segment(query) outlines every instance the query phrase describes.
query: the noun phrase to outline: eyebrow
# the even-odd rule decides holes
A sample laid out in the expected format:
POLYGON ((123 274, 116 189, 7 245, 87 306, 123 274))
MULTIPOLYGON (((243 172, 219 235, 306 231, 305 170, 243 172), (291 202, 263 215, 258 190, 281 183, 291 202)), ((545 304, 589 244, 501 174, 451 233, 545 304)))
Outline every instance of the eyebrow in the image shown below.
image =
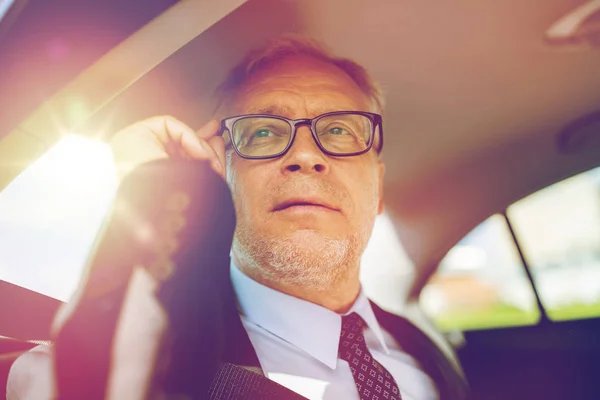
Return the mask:
MULTIPOLYGON (((248 114, 262 114, 280 116, 286 116, 293 115, 295 110, 291 107, 283 105, 270 105, 263 107, 250 107, 248 110, 248 114)), ((346 111, 345 108, 335 108, 335 109, 325 106, 311 108, 315 112, 315 116, 321 115, 329 112, 340 111, 346 111)), ((352 111, 355 109, 349 108, 347 110, 352 111)))

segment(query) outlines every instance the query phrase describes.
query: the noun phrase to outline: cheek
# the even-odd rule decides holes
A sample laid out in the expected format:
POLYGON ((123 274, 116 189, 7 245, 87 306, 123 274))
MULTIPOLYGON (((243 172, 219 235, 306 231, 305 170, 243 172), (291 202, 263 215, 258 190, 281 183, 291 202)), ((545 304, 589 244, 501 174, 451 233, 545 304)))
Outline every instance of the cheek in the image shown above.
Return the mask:
POLYGON ((376 215, 378 210, 379 202, 379 182, 377 173, 373 173, 372 169, 368 169, 354 175, 356 178, 352 182, 355 192, 358 196, 357 212, 361 214, 363 219, 371 219, 371 214, 376 215))
POLYGON ((265 199, 261 197, 266 192, 262 187, 259 174, 254 173, 247 168, 243 169, 230 168, 228 171, 228 182, 232 195, 237 215, 239 221, 247 220, 257 215, 259 206, 265 203, 265 199))

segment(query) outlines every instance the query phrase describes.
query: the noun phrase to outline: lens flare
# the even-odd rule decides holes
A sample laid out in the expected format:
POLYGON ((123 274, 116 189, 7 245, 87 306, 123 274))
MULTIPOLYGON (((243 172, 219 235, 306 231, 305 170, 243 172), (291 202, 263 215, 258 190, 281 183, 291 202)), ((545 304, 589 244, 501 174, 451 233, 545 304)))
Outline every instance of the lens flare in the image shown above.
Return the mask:
POLYGON ((82 270, 97 233, 114 198, 119 183, 110 148, 106 143, 71 134, 66 136, 17 177, 0 195, 0 279, 63 301, 68 300, 78 284, 82 270))

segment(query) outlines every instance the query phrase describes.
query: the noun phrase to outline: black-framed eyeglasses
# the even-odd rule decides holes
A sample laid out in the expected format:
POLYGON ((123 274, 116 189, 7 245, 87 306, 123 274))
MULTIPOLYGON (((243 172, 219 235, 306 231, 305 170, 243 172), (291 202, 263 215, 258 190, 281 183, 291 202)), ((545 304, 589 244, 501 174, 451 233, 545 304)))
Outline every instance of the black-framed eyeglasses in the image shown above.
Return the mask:
POLYGON ((221 121, 221 134, 227 131, 232 146, 239 156, 248 159, 266 159, 279 157, 286 153, 293 144, 298 127, 304 125, 309 126, 314 140, 322 152, 328 155, 339 157, 361 155, 374 148, 379 154, 383 145, 382 117, 378 114, 359 111, 338 111, 323 114, 311 119, 298 119, 294 120, 279 116, 267 114, 251 114, 229 117, 221 121))

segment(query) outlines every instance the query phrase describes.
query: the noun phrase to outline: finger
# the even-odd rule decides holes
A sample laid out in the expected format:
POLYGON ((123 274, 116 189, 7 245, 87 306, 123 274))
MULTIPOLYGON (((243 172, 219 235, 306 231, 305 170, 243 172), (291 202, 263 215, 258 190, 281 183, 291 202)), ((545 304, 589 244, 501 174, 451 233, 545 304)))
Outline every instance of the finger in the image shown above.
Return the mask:
POLYGON ((202 139, 208 140, 210 138, 215 136, 219 133, 220 129, 220 124, 218 120, 211 120, 197 131, 196 135, 202 139))
POLYGON ((160 116, 147 119, 142 122, 145 127, 151 131, 162 146, 169 155, 185 157, 189 156, 200 159, 212 158, 213 152, 206 146, 202 145, 202 140, 197 138, 212 137, 218 133, 219 127, 218 121, 213 120, 208 123, 198 131, 199 135, 192 129, 184 123, 171 116, 160 116))
POLYGON ((221 160, 216 150, 205 140, 199 139, 201 145, 205 148, 208 153, 210 153, 210 157, 204 158, 209 160, 214 171, 220 175, 224 177, 225 175, 225 170, 224 165, 221 160))
POLYGON ((177 139, 187 132, 188 133, 194 134, 194 131, 187 125, 173 117, 169 116, 156 116, 142 121, 141 124, 151 131, 160 142, 165 145, 175 140, 176 144, 179 140, 177 139))
POLYGON ((185 158, 202 159, 209 159, 213 157, 212 151, 206 143, 203 143, 203 141, 194 135, 185 134, 181 137, 178 145, 180 154, 185 158))
POLYGON ((222 168, 222 174, 221 174, 224 179, 226 178, 226 167, 225 148, 224 141, 221 136, 214 136, 207 140, 210 147, 213 149, 217 156, 219 161, 222 168))
POLYGON ((203 145, 196 135, 193 129, 172 117, 168 117, 164 119, 164 125, 163 132, 166 132, 169 144, 173 144, 176 150, 177 154, 185 158, 189 157, 202 159, 207 158, 212 158, 212 155, 207 146, 203 145))
POLYGON ((206 146, 207 150, 211 153, 211 158, 214 170, 222 176, 225 177, 225 166, 224 159, 221 148, 217 143, 223 139, 219 134, 220 132, 220 123, 216 120, 211 120, 197 131, 196 134, 201 144, 206 146), (211 143, 215 144, 217 145, 212 145, 211 143))
POLYGON ((164 120, 164 127, 162 131, 164 133, 166 133, 167 141, 163 145, 171 158, 176 158, 183 159, 190 158, 186 155, 187 151, 183 149, 182 143, 183 139, 186 135, 185 133, 178 124, 175 126, 169 126, 169 122, 166 120, 164 120))
POLYGON ((204 140, 197 137, 195 135, 191 136, 186 134, 181 139, 181 147, 184 154, 190 158, 204 160, 208 160, 217 164, 219 168, 221 168, 220 161, 218 156, 214 149, 204 140))
MULTIPOLYGON (((170 138, 173 134, 169 132, 169 129, 174 129, 180 131, 185 130, 185 125, 171 117, 165 116, 161 116, 157 117, 153 117, 140 122, 139 124, 136 124, 132 127, 140 127, 150 135, 143 136, 150 139, 159 145, 166 154, 170 157, 177 156, 178 152, 178 145, 170 138), (169 119, 173 119, 169 125, 168 121, 169 119)), ((130 128, 129 128, 124 131, 128 132, 130 128)))

